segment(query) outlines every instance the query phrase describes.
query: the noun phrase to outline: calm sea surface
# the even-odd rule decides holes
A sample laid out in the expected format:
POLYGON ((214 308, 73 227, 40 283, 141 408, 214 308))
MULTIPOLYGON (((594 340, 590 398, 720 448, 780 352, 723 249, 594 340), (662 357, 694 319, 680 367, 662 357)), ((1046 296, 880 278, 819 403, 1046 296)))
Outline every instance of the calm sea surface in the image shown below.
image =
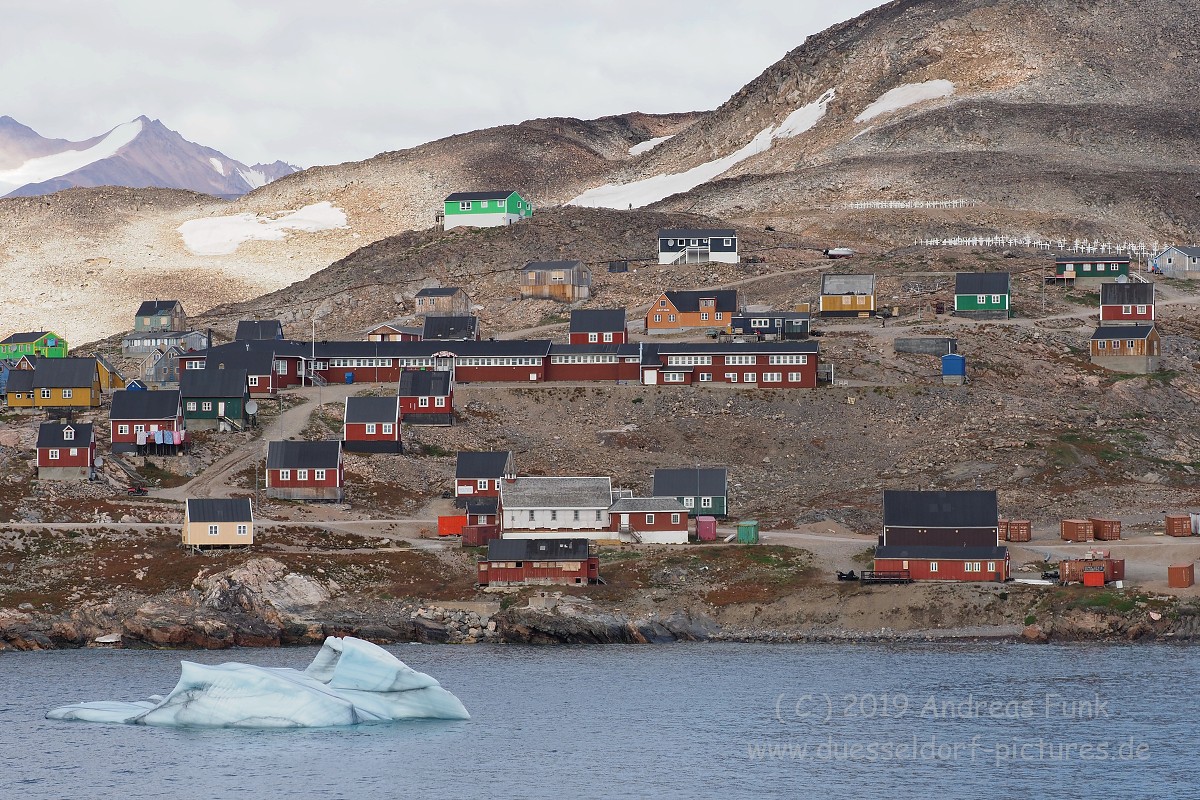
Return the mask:
POLYGON ((137 700, 174 687, 180 659, 304 667, 317 649, 247 650, 218 652, 70 651, 0 655, 0 753, 3 757, 3 798, 463 798, 704 798, 777 797, 856 798, 952 797, 957 798, 1199 798, 1200 660, 1194 647, 1160 646, 969 644, 788 645, 697 644, 552 648, 402 645, 388 648, 415 668, 430 673, 461 698, 474 718, 464 722, 419 722, 348 729, 274 731, 184 730, 48 721, 43 714, 52 707, 82 700, 137 700))

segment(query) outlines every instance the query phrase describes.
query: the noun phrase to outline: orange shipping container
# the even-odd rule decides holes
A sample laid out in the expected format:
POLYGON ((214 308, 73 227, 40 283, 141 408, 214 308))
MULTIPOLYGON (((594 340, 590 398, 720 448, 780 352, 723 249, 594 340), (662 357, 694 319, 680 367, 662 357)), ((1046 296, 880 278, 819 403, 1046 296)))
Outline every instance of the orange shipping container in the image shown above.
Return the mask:
POLYGON ((467 515, 459 516, 439 516, 438 521, 438 536, 444 536, 461 535, 463 527, 467 524, 467 515))
POLYGON ((1119 540, 1121 537, 1121 521, 1116 519, 1094 518, 1089 518, 1089 521, 1092 525, 1095 540, 1106 541, 1119 540))
POLYGON ((1171 588, 1187 588, 1193 586, 1194 582, 1194 563, 1187 563, 1185 564, 1176 564, 1168 566, 1168 586, 1171 588))
POLYGON ((1083 571, 1083 585, 1089 587, 1103 587, 1105 584, 1105 572, 1103 568, 1092 568, 1083 571))
POLYGON ((1061 522, 1061 536, 1062 540, 1070 542, 1086 542, 1093 541, 1094 536, 1091 522, 1087 520, 1077 519, 1068 519, 1061 522))
POLYGON ((1191 536, 1191 519, 1189 514, 1168 514, 1165 518, 1166 535, 1176 537, 1184 537, 1191 536))
POLYGON ((1008 541, 1015 542, 1030 542, 1032 539, 1032 525, 1030 520, 1010 520, 1007 528, 1008 536, 1008 541))

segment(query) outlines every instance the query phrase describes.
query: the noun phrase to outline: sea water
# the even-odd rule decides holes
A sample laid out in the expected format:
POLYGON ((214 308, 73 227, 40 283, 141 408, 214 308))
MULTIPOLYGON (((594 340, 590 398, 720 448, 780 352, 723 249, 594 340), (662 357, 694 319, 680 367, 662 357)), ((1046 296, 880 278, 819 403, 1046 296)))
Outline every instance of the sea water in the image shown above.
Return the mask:
POLYGON ((460 721, 423 721, 309 730, 196 730, 46 720, 49 708, 90 699, 138 700, 170 691, 179 676, 179 660, 304 667, 316 648, 205 652, 92 650, 0 654, 0 752, 4 757, 4 797, 22 798, 456 798, 478 796, 523 798, 958 797, 972 798, 1097 797, 1200 798, 1200 770, 1196 765, 1200 671, 1194 648, 1181 645, 1046 645, 975 643, 754 645, 717 643, 644 646, 545 647, 400 645, 388 648, 415 669, 430 673, 463 701, 473 718, 460 721))

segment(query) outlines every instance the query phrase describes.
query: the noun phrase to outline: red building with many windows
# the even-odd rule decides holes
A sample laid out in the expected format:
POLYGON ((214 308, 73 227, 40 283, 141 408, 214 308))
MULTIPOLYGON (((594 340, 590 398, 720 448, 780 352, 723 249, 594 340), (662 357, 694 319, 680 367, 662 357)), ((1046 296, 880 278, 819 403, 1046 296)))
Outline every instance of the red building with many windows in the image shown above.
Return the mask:
POLYGON ((555 344, 550 347, 545 376, 546 381, 607 382, 640 382, 640 347, 636 344, 555 344))
POLYGON ((1009 574, 1009 557, 1007 547, 1001 546, 983 547, 912 546, 895 545, 877 547, 874 559, 874 571, 888 573, 907 573, 908 578, 914 581, 955 581, 966 582, 989 581, 1005 581, 1009 574))
POLYGON ((599 557, 592 550, 587 539, 571 539, 495 539, 488 542, 488 555, 477 562, 478 584, 482 587, 497 586, 558 585, 584 585, 599 582, 599 557))
MULTIPOLYGON (((174 453, 182 440, 182 434, 185 428, 180 393, 178 389, 154 391, 136 390, 120 390, 113 393, 110 411, 110 432, 111 450, 115 453, 129 453, 144 452, 144 448, 155 442, 155 434, 161 432, 172 434, 170 449, 163 449, 163 453, 174 453)), ((158 442, 165 447, 167 442, 158 442)))
POLYGON ((771 388, 816 388, 819 346, 815 341, 798 342, 717 343, 703 342, 689 342, 653 345, 644 345, 642 349, 642 379, 645 384, 682 384, 725 383, 771 388))

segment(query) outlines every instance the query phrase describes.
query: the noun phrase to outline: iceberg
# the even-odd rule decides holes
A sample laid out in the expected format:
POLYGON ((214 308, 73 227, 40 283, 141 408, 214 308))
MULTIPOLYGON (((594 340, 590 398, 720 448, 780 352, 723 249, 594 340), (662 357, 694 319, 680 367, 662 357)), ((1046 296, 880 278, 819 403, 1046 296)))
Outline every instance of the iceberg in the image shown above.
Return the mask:
POLYGON ((183 660, 179 682, 167 696, 134 702, 106 701, 84 702, 56 708, 46 714, 49 719, 148 725, 165 727, 294 728, 344 726, 412 719, 470 719, 469 714, 459 699, 441 686, 437 679, 413 669, 376 644, 352 637, 330 637, 306 670, 261 667, 237 662, 209 666, 183 660))

